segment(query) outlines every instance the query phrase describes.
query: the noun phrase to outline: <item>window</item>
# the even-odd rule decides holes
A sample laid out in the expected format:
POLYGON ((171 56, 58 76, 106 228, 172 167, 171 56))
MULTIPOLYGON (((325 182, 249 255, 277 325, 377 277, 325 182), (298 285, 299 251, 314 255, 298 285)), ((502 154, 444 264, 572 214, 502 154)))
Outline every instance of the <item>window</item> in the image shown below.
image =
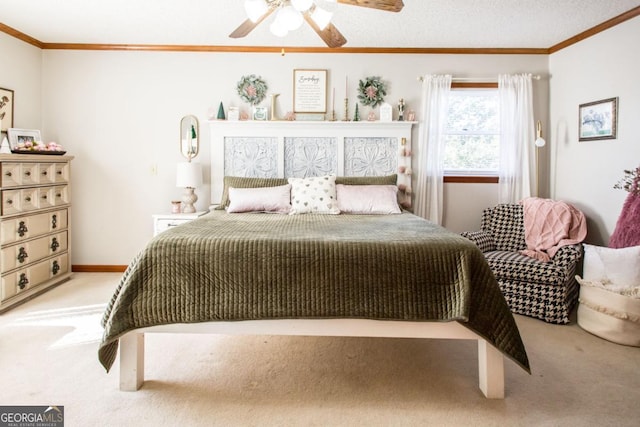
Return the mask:
POLYGON ((445 132, 445 159, 444 163, 445 175, 450 176, 494 176, 498 174, 500 151, 500 139, 499 106, 498 92, 496 88, 453 88, 450 92, 448 117, 445 132))

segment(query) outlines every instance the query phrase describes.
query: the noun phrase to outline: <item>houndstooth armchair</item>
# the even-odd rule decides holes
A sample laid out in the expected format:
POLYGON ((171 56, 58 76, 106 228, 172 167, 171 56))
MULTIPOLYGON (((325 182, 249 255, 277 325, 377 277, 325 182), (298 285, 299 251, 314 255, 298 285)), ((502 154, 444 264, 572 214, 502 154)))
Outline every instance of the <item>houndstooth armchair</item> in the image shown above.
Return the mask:
POLYGON ((541 262, 518 252, 526 248, 523 213, 523 207, 519 204, 500 204, 483 211, 480 231, 462 232, 463 236, 473 241, 483 252, 512 312, 541 319, 550 323, 565 324, 570 322, 569 315, 578 298, 579 288, 575 279, 576 267, 582 256, 582 244, 570 245, 561 247, 550 262, 541 262))

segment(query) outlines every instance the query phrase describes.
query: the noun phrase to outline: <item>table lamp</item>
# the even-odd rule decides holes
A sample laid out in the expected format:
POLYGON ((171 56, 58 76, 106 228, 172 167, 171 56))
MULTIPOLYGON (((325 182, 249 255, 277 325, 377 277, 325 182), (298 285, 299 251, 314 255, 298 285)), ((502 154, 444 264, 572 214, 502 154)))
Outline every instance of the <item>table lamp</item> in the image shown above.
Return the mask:
POLYGON ((189 161, 190 162, 182 162, 177 164, 176 185, 185 189, 182 198, 182 213, 194 213, 196 210, 194 205, 198 198, 194 191, 196 187, 202 185, 202 169, 201 164, 189 161))

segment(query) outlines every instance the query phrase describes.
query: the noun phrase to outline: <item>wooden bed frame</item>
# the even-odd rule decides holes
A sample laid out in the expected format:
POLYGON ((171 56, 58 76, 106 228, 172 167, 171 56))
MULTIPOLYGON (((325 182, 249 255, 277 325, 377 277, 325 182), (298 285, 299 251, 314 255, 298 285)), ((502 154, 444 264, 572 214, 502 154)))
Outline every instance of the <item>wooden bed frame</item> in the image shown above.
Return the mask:
POLYGON ((479 388, 487 398, 498 399, 504 398, 504 358, 501 352, 481 337, 457 322, 428 322, 384 321, 360 319, 290 319, 285 320, 271 320, 197 323, 193 324, 172 324, 139 329, 128 333, 120 338, 120 391, 137 391, 144 382, 144 335, 150 333, 198 333, 232 335, 277 335, 300 336, 342 336, 365 337, 415 338, 458 339, 470 339, 478 341, 479 388))

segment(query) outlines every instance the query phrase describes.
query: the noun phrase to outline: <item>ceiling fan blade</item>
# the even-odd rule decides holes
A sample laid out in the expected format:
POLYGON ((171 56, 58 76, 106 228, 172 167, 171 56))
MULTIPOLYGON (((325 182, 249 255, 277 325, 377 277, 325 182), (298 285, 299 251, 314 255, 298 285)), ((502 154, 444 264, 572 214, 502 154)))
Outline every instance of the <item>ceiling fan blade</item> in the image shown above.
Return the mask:
POLYGON ((305 20, 330 48, 337 48, 343 46, 347 41, 346 39, 335 26, 330 22, 322 31, 308 13, 305 13, 304 16, 305 20))
POLYGON ((267 12, 260 17, 255 23, 249 19, 247 19, 228 36, 231 38, 241 38, 246 36, 255 28, 269 16, 275 11, 275 8, 269 8, 267 12))
POLYGON ((338 3, 357 6, 365 7, 387 11, 394 12, 398 12, 403 9, 404 5, 402 0, 337 0, 338 3))

